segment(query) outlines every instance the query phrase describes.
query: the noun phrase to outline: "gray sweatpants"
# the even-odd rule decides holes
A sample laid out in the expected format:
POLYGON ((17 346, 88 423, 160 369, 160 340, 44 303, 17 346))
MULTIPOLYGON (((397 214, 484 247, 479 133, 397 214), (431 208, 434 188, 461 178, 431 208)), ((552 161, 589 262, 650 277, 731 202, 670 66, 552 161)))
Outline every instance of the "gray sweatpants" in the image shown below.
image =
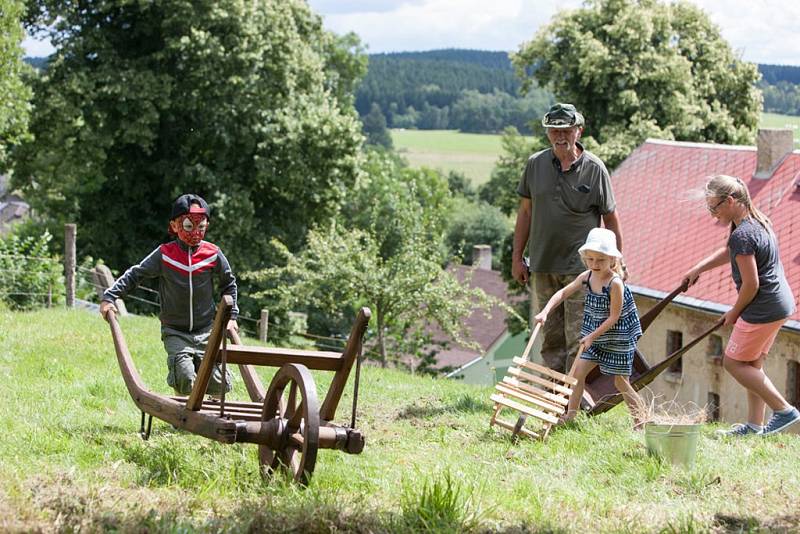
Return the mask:
MULTIPOLYGON (((208 343, 211 329, 211 324, 205 329, 191 333, 178 330, 165 326, 161 327, 162 341, 167 353, 167 363, 168 369, 167 384, 181 394, 187 395, 191 392, 208 343)), ((219 363, 214 368, 206 393, 214 395, 222 394, 222 371, 219 363)), ((231 391, 233 376, 227 369, 226 386, 225 392, 231 391)))

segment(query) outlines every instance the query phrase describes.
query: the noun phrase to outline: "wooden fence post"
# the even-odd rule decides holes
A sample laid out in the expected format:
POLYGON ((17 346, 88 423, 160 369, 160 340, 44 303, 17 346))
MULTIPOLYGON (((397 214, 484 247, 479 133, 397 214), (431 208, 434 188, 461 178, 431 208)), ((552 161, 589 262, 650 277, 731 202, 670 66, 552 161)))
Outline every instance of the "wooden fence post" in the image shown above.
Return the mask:
POLYGON ((261 310, 259 325, 259 338, 262 342, 266 342, 268 334, 268 328, 269 312, 266 308, 261 310))
MULTIPOLYGON (((92 270, 92 275, 96 291, 101 301, 105 290, 114 284, 115 280, 109 268, 103 264, 98 264, 92 270)), ((128 314, 126 307, 122 299, 117 299, 115 304, 120 316, 127 316, 128 314)))
POLYGON ((65 255, 64 259, 66 294, 66 307, 70 308, 74 307, 75 301, 75 282, 76 260, 76 224, 65 224, 65 255))

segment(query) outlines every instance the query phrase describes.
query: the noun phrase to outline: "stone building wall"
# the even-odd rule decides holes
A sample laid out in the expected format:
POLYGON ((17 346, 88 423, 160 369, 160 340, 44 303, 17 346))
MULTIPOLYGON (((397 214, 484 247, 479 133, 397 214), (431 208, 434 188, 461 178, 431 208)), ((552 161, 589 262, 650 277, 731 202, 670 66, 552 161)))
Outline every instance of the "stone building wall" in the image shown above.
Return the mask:
MULTIPOLYGON (((745 390, 722 368, 722 352, 731 334, 732 327, 722 327, 683 356, 681 368, 665 371, 648 386, 660 401, 674 400, 681 405, 695 404, 703 408, 718 402, 718 413, 720 421, 730 423, 746 421, 747 409, 745 390)), ((672 304, 664 309, 646 331, 639 344, 639 349, 651 365, 660 361, 667 355, 668 337, 672 336, 674 344, 676 333, 680 333, 684 346, 710 327, 719 318, 719 314, 707 313, 672 304)), ((778 389, 791 403, 798 404, 800 372, 800 333, 783 328, 780 332, 765 364, 765 371, 778 389)), ((635 296, 641 316, 656 303, 653 299, 635 296)))

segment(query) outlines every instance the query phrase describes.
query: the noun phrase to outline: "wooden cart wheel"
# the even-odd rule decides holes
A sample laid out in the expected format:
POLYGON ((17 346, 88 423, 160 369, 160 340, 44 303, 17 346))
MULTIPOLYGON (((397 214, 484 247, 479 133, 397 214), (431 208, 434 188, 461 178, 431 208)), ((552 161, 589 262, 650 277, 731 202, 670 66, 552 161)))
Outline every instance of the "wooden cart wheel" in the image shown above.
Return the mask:
POLYGON ((289 471, 296 482, 307 486, 314 469, 319 441, 319 409, 315 383, 308 369, 303 364, 285 364, 275 375, 266 393, 262 415, 262 421, 280 418, 280 435, 276 441, 278 447, 274 449, 267 445, 259 445, 259 458, 261 475, 269 479, 277 468, 289 471))

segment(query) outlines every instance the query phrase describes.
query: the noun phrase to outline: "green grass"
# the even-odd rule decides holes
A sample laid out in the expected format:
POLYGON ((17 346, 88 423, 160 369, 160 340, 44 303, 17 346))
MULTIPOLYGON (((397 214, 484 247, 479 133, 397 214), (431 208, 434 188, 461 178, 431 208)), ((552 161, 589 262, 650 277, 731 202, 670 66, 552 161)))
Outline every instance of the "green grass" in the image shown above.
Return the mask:
POLYGON ((408 160, 413 167, 424 166, 448 172, 452 170, 463 173, 476 186, 488 181, 496 160, 502 152, 501 135, 460 133, 454 130, 403 130, 395 129, 391 131, 395 149, 408 160))
MULTIPOLYGON (((321 450, 310 488, 304 490, 279 479, 270 484, 260 480, 254 445, 222 445, 154 421, 153 435, 147 443, 138 438, 139 415, 120 377, 108 328, 97 315, 81 311, 45 310, 28 313, 0 312, 0 422, 0 531, 243 532, 464 532, 660 532, 747 531, 800 528, 796 501, 800 486, 797 470, 800 442, 794 434, 740 441, 713 440, 709 426, 700 438, 697 465, 689 472, 647 456, 641 433, 633 433, 624 407, 555 432, 544 442, 523 441, 515 445, 504 431, 488 429, 490 390, 441 379, 414 377, 398 371, 365 367, 362 377, 359 423, 368 440, 361 456, 321 450)), ((144 382, 154 391, 166 392, 165 359, 155 318, 126 318, 121 324, 144 382)), ((339 408, 338 421, 348 421, 351 388, 339 408)), ((320 394, 326 390, 330 373, 315 373, 320 394)), ((234 391, 241 397, 244 389, 239 380, 234 391)))

